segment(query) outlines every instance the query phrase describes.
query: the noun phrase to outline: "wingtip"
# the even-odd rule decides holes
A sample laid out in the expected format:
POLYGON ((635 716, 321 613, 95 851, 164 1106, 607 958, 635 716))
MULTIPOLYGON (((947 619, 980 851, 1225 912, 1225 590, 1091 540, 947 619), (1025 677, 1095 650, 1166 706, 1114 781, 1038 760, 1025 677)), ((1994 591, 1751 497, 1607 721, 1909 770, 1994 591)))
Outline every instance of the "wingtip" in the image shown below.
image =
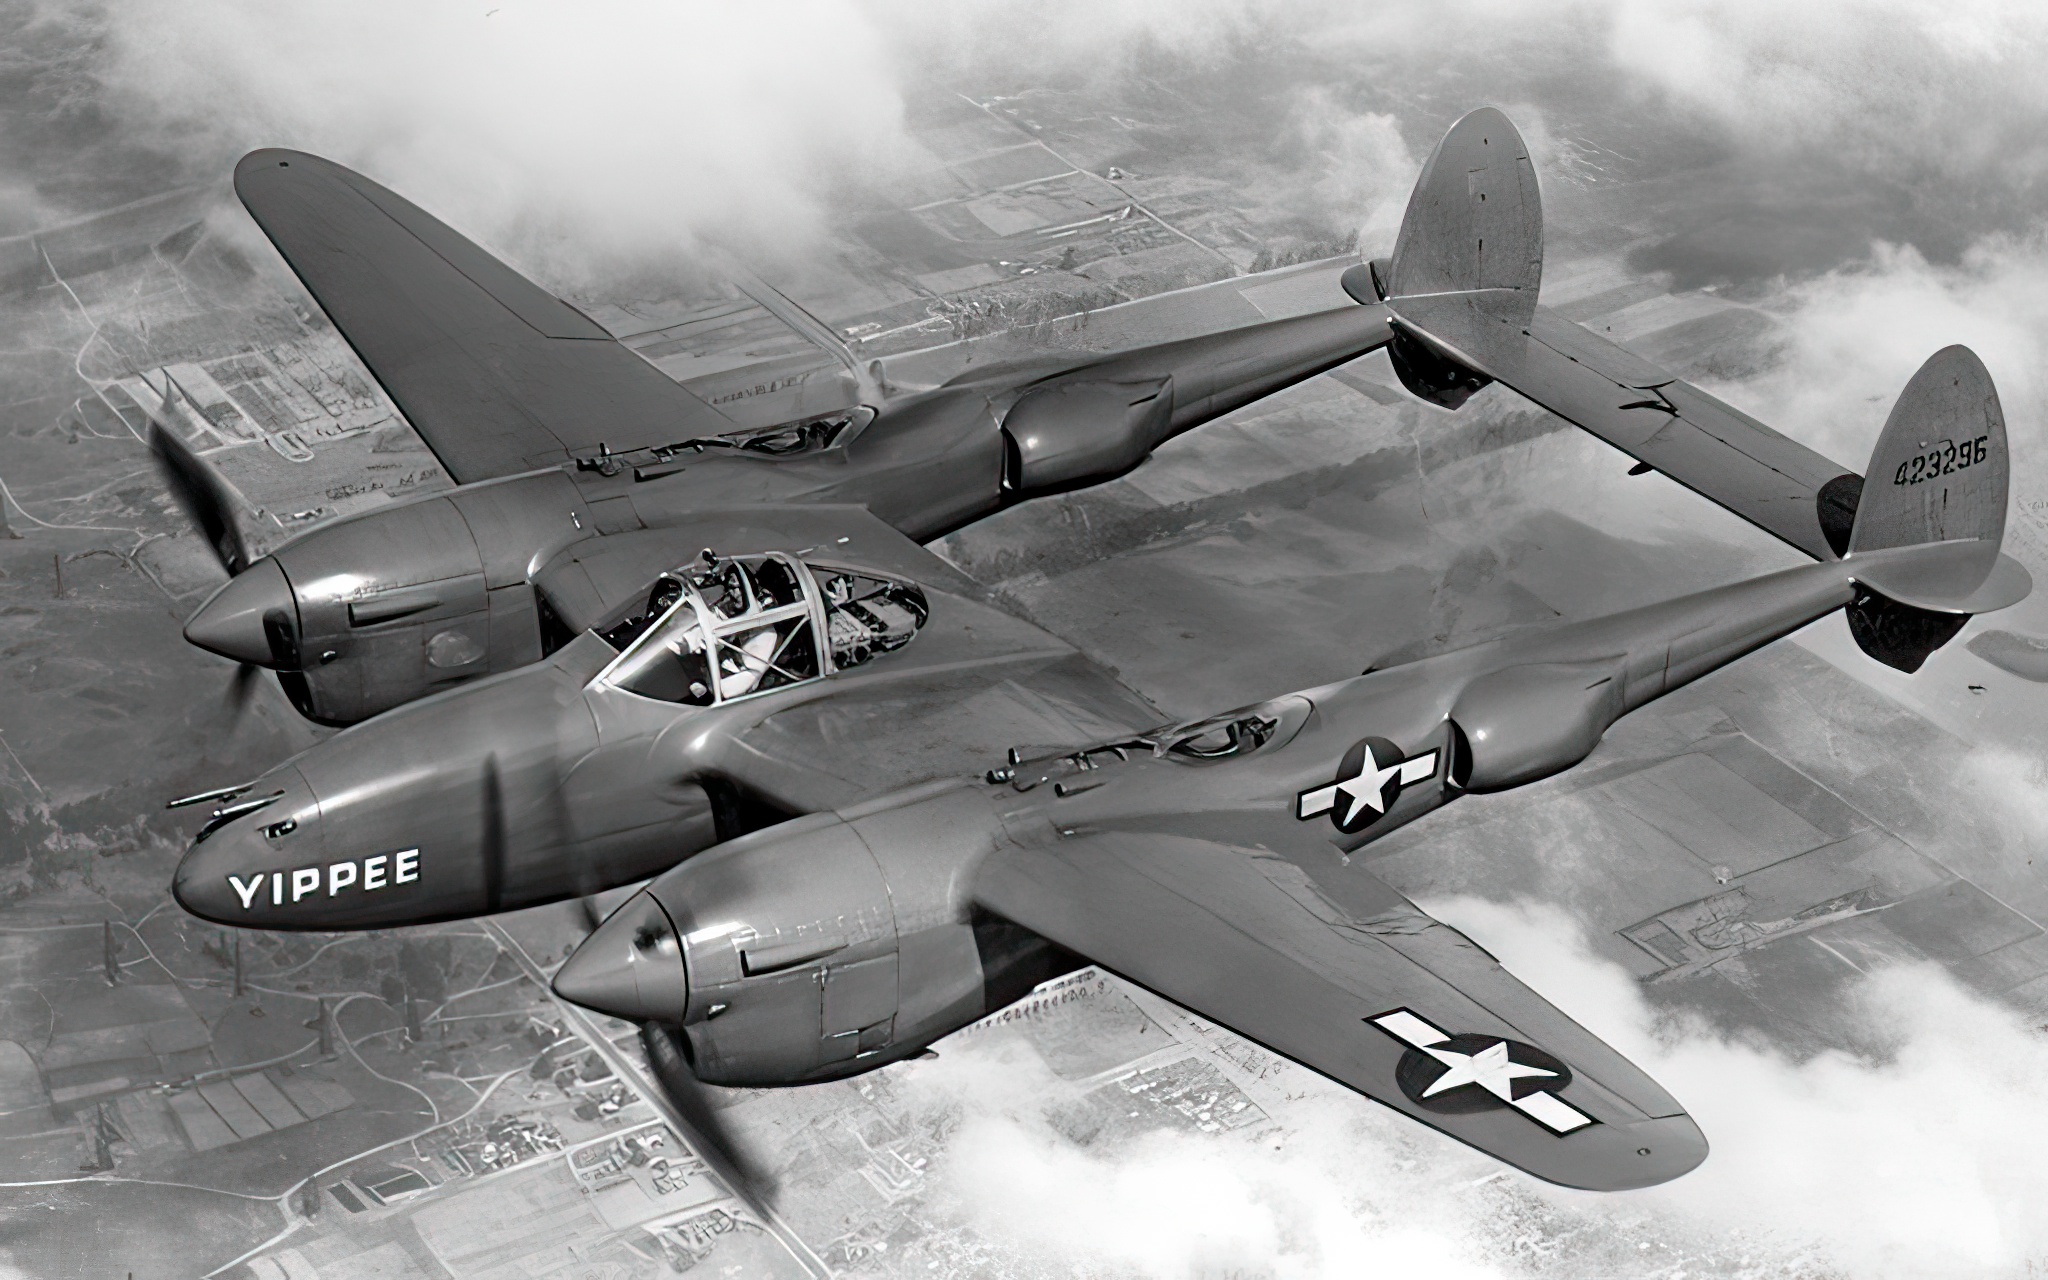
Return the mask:
POLYGON ((1577 1190, 1616 1192, 1638 1190, 1670 1182, 1696 1169, 1709 1156, 1709 1143, 1695 1121, 1686 1113, 1625 1123, 1592 1125, 1581 1132, 1553 1140, 1559 1145, 1536 1160, 1501 1151, 1489 1152, 1541 1180, 1577 1190))
POLYGON ((246 198, 251 182, 275 181, 281 170, 297 169, 302 174, 309 172, 331 174, 336 171, 349 172, 342 166, 314 154, 287 148, 270 147, 254 150, 241 157, 234 166, 233 181, 238 196, 246 198))

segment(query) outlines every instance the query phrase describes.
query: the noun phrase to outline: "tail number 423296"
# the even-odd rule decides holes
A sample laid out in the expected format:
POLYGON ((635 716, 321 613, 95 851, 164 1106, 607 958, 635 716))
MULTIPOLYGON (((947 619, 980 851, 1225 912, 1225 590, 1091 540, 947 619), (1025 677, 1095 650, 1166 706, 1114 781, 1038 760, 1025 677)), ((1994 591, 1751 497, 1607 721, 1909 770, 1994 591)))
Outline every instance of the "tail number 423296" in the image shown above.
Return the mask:
POLYGON ((1926 453, 1913 456, 1900 463, 1893 481, 1894 485, 1912 485, 1987 461, 1987 436, 1980 436, 1972 440, 1957 441, 1944 440, 1926 453))

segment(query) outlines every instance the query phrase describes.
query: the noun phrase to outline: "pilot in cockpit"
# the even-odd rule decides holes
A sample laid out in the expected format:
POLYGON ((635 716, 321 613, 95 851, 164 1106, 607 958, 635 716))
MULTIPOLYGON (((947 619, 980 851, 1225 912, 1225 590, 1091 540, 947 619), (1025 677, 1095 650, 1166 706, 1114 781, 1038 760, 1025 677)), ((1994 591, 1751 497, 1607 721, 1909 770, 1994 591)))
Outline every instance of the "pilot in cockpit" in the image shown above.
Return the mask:
POLYGON ((719 646, 718 677, 719 696, 726 701, 754 691, 769 670, 777 653, 779 639, 776 627, 764 626, 731 641, 721 641, 719 646))

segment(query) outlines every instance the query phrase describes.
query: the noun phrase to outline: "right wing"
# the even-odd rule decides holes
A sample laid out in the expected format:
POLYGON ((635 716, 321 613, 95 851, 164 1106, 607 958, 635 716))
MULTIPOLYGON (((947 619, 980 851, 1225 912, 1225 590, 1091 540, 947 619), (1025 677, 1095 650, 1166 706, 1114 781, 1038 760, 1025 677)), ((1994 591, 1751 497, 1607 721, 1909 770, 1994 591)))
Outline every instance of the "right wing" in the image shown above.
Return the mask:
POLYGON ((1231 1030, 1527 1172, 1562 1185, 1605 1191, 1641 1187, 1675 1178, 1705 1159, 1706 1141, 1676 1102, 1639 1069, 1505 971, 1491 956, 1361 868, 1336 868, 1314 878, 1293 862, 1269 852, 1156 833, 1104 832, 999 848, 981 867, 973 891, 979 904, 1231 1030))
POLYGON ((404 198, 341 165, 301 152, 267 148, 246 155, 236 166, 235 188, 245 207, 458 484, 531 470, 597 451, 600 442, 616 452, 732 431, 735 424, 620 344, 598 325, 404 198))
POLYGON ((1474 293, 1445 293, 1388 299, 1399 322, 1452 359, 1490 377, 1820 561, 1839 558, 1846 547, 1861 481, 1855 473, 1547 308, 1537 307, 1528 327, 1489 312, 1474 293))

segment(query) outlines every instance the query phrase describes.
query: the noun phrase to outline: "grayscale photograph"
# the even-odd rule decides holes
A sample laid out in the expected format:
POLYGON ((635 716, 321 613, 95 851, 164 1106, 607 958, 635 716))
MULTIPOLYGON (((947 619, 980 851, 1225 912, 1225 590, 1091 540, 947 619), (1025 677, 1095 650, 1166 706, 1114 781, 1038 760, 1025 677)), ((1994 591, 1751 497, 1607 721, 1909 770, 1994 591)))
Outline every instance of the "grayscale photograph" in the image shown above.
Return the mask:
POLYGON ((2048 1263, 2048 592, 2048 27, 2048 9, 2004 0, 756 0, 0 0, 0 1280, 1058 1280, 2039 1280, 2048 1263))

